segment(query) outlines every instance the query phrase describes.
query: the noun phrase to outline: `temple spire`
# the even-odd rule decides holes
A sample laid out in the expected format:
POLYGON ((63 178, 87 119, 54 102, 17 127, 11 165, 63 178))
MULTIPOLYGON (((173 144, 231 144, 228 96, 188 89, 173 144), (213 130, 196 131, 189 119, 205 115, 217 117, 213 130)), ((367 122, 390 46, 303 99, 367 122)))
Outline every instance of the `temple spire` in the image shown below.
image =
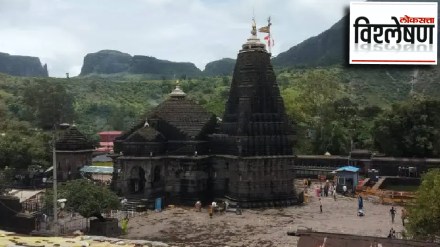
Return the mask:
POLYGON ((240 52, 243 52, 249 50, 254 50, 256 49, 265 51, 265 44, 263 44, 257 36, 257 31, 255 19, 254 17, 252 20, 252 25, 251 36, 248 38, 246 43, 242 45, 242 49, 243 48, 240 52))

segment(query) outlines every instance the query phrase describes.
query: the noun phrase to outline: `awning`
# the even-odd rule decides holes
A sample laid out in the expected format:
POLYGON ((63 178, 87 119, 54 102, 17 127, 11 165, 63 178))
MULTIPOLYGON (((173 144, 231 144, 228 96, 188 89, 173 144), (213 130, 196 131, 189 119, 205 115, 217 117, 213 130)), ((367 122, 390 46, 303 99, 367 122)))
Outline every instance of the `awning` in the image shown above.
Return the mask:
POLYGON ((337 172, 345 171, 352 172, 358 172, 360 168, 359 168, 352 166, 343 166, 345 167, 341 167, 335 170, 337 172))
POLYGON ((113 167, 101 166, 85 166, 81 168, 80 171, 86 173, 103 174, 112 174, 113 172, 113 167))

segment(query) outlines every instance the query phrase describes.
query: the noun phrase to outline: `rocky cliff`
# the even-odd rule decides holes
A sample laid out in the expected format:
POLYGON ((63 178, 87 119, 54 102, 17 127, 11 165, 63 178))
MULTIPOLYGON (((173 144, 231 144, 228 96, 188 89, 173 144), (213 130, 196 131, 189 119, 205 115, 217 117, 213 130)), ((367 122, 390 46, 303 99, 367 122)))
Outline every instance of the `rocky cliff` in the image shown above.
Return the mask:
POLYGON ((3 73, 15 76, 27 76, 46 77, 48 76, 47 65, 42 65, 39 58, 37 57, 26 56, 12 55, 5 53, 0 53, 0 73, 3 73))
POLYGON ((192 63, 176 62, 161 60, 153 57, 136 55, 134 56, 119 51, 109 50, 103 50, 95 53, 90 53, 85 56, 83 65, 80 76, 83 76, 91 74, 108 74, 123 73, 144 74, 148 74, 168 76, 193 76, 200 75, 201 71, 192 63))
POLYGON ((80 75, 85 75, 94 73, 99 74, 111 74, 116 73, 125 72, 129 70, 132 57, 129 54, 111 50, 104 50, 94 53, 90 53, 85 56, 83 66, 80 75))

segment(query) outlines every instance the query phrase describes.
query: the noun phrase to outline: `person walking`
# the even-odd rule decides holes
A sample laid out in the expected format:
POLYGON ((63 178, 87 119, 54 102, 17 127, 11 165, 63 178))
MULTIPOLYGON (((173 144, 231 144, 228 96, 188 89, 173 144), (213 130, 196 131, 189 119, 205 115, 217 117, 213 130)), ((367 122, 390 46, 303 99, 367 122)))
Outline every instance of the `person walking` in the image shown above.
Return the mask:
POLYGON ((321 198, 319 198, 320 208, 320 213, 322 213, 323 212, 322 207, 322 203, 321 198))
POLYGON ((213 209, 212 205, 209 205, 208 208, 209 217, 212 218, 213 216, 213 209))
POLYGON ((359 195, 358 198, 358 209, 361 210, 363 209, 363 199, 361 195, 359 195))
POLYGON ((402 208, 401 213, 402 225, 405 226, 405 220, 407 216, 407 212, 406 212, 405 208, 402 208))
POLYGON ((394 223, 394 222, 396 211, 392 205, 392 209, 391 207, 390 211, 392 223, 394 223))

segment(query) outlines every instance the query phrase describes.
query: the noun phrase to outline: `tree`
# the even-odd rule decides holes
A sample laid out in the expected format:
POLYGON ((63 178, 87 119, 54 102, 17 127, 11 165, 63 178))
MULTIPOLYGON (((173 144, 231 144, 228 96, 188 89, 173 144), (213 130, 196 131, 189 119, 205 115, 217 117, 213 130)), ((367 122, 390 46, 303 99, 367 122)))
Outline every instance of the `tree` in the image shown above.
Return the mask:
POLYGON ((408 217, 409 221, 406 228, 411 236, 418 239, 422 239, 433 240, 436 236, 439 237, 440 233, 440 169, 433 169, 426 173, 422 178, 422 183, 418 189, 416 198, 414 204, 408 207, 408 217))
POLYGON ((429 100, 421 98, 414 98, 410 102, 393 105, 392 109, 381 115, 375 122, 373 130, 373 134, 375 145, 380 151, 388 155, 408 157, 440 157, 440 101, 436 100, 429 100))
POLYGON ((0 195, 3 195, 6 191, 7 193, 7 189, 9 189, 13 179, 14 169, 9 168, 5 168, 0 170, 0 195))
POLYGON ((27 122, 8 119, 9 120, 0 121, 0 169, 7 166, 9 167, 19 169, 24 169, 32 165, 36 165, 46 167, 48 167, 50 159, 50 152, 48 152, 48 141, 50 140, 50 136, 39 130, 31 127, 31 125, 27 122))
MULTIPOLYGON (((70 209, 86 218, 97 217, 101 221, 105 221, 105 220, 101 213, 111 210, 117 209, 121 206, 117 195, 106 187, 94 184, 93 182, 83 179, 75 180, 67 182, 59 187, 58 198, 66 198, 66 208, 70 209)), ((53 191, 48 191, 46 198, 46 205, 52 205, 53 191)))
POLYGON ((307 71, 292 80, 292 85, 281 92, 284 99, 287 114, 297 123, 298 142, 299 152, 304 153, 318 153, 322 154, 328 151, 334 154, 341 154, 346 153, 349 148, 350 140, 348 128, 347 121, 343 119, 357 110, 357 105, 352 102, 347 98, 342 98, 341 78, 338 70, 331 71, 319 69, 307 71))
POLYGON ((40 79, 25 88, 23 94, 23 101, 31 111, 33 113, 34 121, 42 128, 46 130, 52 129, 55 124, 59 124, 65 122, 71 122, 74 117, 74 110, 73 105, 74 101, 73 96, 68 93, 66 89, 62 84, 49 81, 45 79, 40 79))

